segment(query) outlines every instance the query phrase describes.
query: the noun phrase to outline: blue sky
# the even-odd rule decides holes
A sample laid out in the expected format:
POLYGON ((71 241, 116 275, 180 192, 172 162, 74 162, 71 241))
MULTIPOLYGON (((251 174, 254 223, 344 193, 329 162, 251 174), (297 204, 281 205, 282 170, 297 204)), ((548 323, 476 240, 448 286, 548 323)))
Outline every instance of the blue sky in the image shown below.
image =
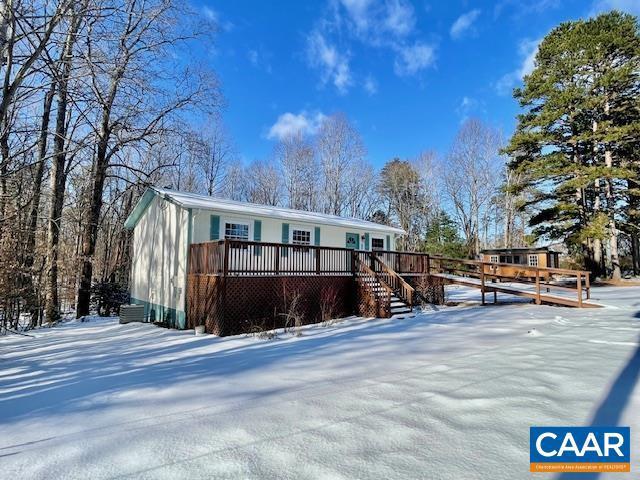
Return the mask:
POLYGON ((209 47, 206 57, 219 76, 227 105, 223 117, 239 153, 245 161, 268 157, 278 137, 298 128, 312 134, 322 116, 339 111, 345 113, 361 133, 369 153, 369 160, 378 168, 392 157, 410 158, 425 150, 446 151, 461 123, 469 116, 478 117, 499 128, 508 136, 513 130, 518 107, 510 91, 532 67, 537 42, 559 22, 584 17, 613 8, 640 15, 640 0, 501 0, 496 2, 395 0, 249 1, 205 1, 196 6, 202 15, 220 26, 214 45, 209 47))

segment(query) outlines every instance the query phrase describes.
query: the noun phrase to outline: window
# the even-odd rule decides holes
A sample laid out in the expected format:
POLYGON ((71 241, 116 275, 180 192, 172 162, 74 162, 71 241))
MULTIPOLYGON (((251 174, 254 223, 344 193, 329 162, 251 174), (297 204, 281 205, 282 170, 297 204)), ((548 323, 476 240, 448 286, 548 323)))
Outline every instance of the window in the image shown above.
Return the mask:
POLYGON ((375 238, 375 237, 371 239, 371 249, 374 250, 384 250, 384 239, 382 238, 375 238))
POLYGON ((529 255, 528 258, 528 262, 529 266, 537 267, 538 265, 538 256, 536 255, 529 255))
POLYGON ((311 245, 311 233, 309 230, 293 229, 292 232, 292 243, 295 245, 311 245))
POLYGON ((225 225, 225 239, 247 241, 249 240, 249 225, 244 223, 228 222, 225 225))
POLYGON ((308 252, 310 250, 304 247, 311 245, 311 231, 309 230, 293 227, 291 235, 291 243, 295 246, 294 251, 308 252))
POLYGON ((491 255, 490 258, 490 262, 494 263, 498 263, 499 257, 496 255, 491 255))

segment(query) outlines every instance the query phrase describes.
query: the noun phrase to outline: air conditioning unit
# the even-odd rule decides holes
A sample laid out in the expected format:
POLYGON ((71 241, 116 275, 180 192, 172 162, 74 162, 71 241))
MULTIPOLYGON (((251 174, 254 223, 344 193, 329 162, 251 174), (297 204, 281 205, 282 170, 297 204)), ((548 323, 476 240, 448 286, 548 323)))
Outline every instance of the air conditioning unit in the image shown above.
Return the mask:
POLYGON ((144 322, 144 305, 131 304, 127 305, 120 305, 120 318, 119 323, 124 324, 134 322, 144 322))

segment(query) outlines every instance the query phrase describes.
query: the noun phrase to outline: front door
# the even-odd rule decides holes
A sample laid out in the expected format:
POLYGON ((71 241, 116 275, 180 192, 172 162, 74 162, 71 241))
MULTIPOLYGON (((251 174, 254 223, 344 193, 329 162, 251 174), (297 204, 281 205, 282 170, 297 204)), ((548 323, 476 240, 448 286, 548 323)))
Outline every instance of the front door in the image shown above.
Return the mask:
POLYGON ((346 248, 357 249, 359 249, 359 234, 355 233, 346 233, 346 248))

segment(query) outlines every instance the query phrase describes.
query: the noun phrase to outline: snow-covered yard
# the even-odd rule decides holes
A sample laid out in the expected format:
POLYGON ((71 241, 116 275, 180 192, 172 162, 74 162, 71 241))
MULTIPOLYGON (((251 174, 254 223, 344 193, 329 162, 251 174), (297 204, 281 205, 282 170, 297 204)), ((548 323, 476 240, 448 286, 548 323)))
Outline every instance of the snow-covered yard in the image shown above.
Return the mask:
MULTIPOLYGON (((636 386, 640 369, 640 287, 601 287, 593 289, 594 300, 609 306, 604 309, 574 309, 520 304, 434 308, 413 318, 381 320, 350 319, 328 327, 310 326, 298 338, 287 334, 271 341, 242 336, 222 338, 206 337, 139 324, 119 325, 116 319, 94 319, 87 323, 71 322, 55 328, 36 331, 33 338, 14 336, 0 339, 0 472, 6 479, 100 478, 397 478, 498 479, 529 478, 528 430, 531 425, 563 425, 618 424, 631 426, 632 445, 640 444, 640 390, 636 386)), ((478 294, 460 288, 451 292, 453 299, 478 294)), ((640 472, 637 451, 632 448, 632 471, 640 472)), ((611 478, 626 478, 617 472, 611 478)))

